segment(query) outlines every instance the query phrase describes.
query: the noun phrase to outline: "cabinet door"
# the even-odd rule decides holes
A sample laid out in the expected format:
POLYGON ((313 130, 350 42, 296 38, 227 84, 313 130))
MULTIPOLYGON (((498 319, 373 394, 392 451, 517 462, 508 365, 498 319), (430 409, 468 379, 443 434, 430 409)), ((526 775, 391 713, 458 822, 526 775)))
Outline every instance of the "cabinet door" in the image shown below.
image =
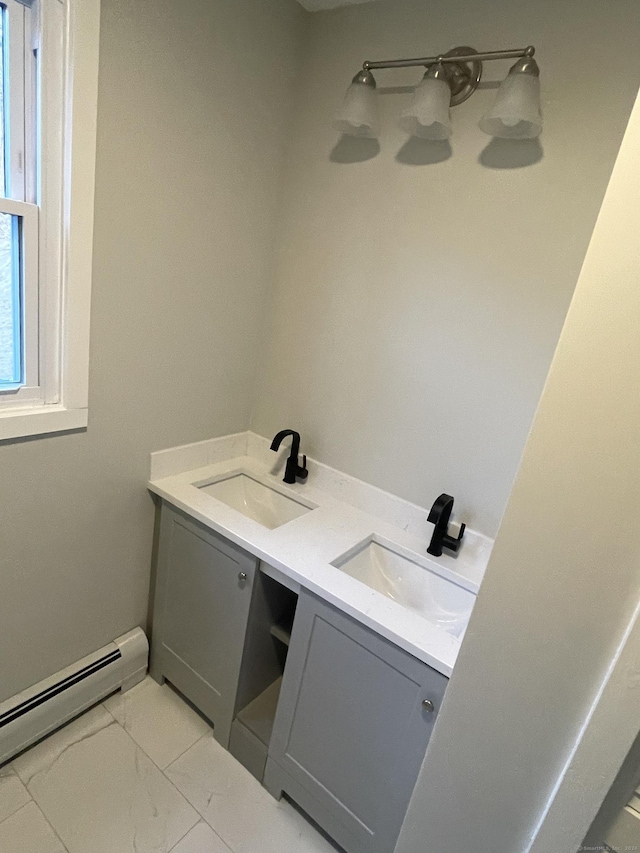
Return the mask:
POLYGON ((265 785, 276 798, 286 791, 349 853, 389 853, 393 851, 448 679, 309 593, 301 593, 269 753, 265 785), (436 710, 429 712, 423 700, 431 701, 436 710))
POLYGON ((228 744, 257 560, 232 543, 167 505, 163 503, 159 544, 151 654, 151 673, 156 680, 168 679, 214 723, 214 735, 224 746, 228 744))

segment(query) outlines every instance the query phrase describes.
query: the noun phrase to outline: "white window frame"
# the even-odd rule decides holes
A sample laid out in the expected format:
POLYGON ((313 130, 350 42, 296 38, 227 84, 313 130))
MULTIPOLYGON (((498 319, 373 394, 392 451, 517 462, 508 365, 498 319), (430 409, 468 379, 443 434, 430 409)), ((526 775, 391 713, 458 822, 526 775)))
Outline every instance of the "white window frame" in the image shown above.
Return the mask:
MULTIPOLYGON (((26 112, 21 157, 12 151, 11 199, 0 199, 0 211, 21 216, 26 330, 25 383, 21 388, 0 392, 0 440, 85 428, 88 422, 88 373, 98 74, 100 0, 36 0, 25 13, 26 31, 37 57, 37 64, 25 61, 25 87, 34 92, 36 76, 39 82, 36 112, 26 112), (34 139, 32 120, 39 128, 37 171, 30 167, 37 152, 25 146, 24 139, 34 139), (33 230, 38 230, 37 247, 34 251, 33 230)), ((8 8, 19 6, 17 0, 4 0, 8 8)), ((14 49, 9 30, 9 50, 14 49)))
POLYGON ((41 401, 39 357, 39 300, 38 269, 39 247, 36 166, 36 144, 34 136, 36 117, 35 79, 36 67, 35 51, 30 48, 33 36, 31 26, 36 14, 35 10, 27 9, 20 0, 0 0, 0 6, 4 12, 3 39, 4 54, 2 60, 9 72, 5 84, 5 161, 2 165, 5 179, 5 193, 0 198, 0 212, 19 218, 20 247, 13 247, 20 260, 20 290, 21 338, 24 347, 19 359, 23 364, 23 381, 14 386, 3 385, 0 400, 5 406, 20 406, 33 405, 41 401), (27 140, 33 141, 28 150, 27 140))

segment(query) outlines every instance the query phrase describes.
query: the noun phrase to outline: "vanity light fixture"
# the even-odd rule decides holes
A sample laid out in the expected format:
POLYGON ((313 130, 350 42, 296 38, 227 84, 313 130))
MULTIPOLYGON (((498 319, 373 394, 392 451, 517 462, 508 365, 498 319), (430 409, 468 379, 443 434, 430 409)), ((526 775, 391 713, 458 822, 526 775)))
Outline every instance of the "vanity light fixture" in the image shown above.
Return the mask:
POLYGON ((482 76, 484 60, 517 59, 499 90, 493 107, 480 121, 480 128, 489 135, 514 139, 533 138, 542 131, 540 97, 539 68, 534 58, 535 48, 531 46, 519 49, 479 53, 469 46, 461 46, 439 56, 396 60, 366 61, 348 88, 343 104, 335 117, 334 127, 347 135, 377 138, 379 132, 376 83, 371 70, 423 66, 428 70, 416 88, 411 105, 402 114, 400 125, 408 133, 425 139, 446 140, 451 134, 449 108, 467 100, 477 88, 482 76))
POLYGON ((451 134, 452 130, 450 116, 450 106, 452 94, 444 65, 439 62, 429 68, 415 90, 412 103, 405 111, 400 120, 400 127, 410 135, 432 140, 446 140, 451 134))
POLYGON ((348 135, 369 138, 377 138, 379 134, 379 116, 375 78, 369 70, 363 68, 354 78, 345 95, 343 104, 336 114, 334 120, 334 128, 348 135))
POLYGON ((542 131, 542 120, 540 104, 540 92, 539 67, 532 54, 528 54, 513 65, 498 91, 493 108, 479 122, 480 129, 489 135, 502 138, 528 139, 537 137, 542 131))

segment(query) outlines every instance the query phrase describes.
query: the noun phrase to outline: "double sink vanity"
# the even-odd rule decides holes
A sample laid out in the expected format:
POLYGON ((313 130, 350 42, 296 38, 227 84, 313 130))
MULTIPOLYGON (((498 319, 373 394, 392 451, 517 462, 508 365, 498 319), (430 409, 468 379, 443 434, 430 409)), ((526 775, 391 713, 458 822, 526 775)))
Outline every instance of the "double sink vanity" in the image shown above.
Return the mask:
POLYGON ((283 484, 285 452, 276 458, 263 437, 245 433, 153 454, 150 489, 161 499, 151 650, 151 675, 158 681, 168 680, 214 724, 214 735, 277 799, 285 793, 348 853, 392 853, 491 550, 492 541, 468 530, 460 554, 432 559, 425 554, 429 533, 425 510, 310 460, 308 481, 283 484))

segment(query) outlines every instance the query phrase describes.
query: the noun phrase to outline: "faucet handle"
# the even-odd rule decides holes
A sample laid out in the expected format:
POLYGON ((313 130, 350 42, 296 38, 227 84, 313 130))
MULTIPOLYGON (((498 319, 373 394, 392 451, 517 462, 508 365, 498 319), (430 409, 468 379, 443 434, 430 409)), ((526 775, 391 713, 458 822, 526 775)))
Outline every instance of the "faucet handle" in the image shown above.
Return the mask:
POLYGON ((461 523, 459 533, 457 537, 454 537, 447 534, 444 538, 443 544, 448 550, 452 550, 456 554, 460 548, 461 544, 465 531, 466 527, 465 523, 461 523))
POLYGON ((307 456, 303 454, 303 461, 302 466, 298 466, 297 471, 297 477, 303 481, 307 479, 308 475, 308 471, 306 467, 307 461, 307 456))

